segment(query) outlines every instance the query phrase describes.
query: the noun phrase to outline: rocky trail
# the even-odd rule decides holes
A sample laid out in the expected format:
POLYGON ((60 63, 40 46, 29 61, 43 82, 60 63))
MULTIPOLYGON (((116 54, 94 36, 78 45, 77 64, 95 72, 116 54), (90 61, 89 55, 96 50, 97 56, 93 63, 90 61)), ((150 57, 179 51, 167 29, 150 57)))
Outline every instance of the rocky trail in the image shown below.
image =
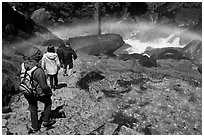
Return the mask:
MULTIPOLYGON (((71 76, 63 77, 61 68, 59 72, 59 88, 54 91, 52 98, 53 103, 52 108, 52 117, 56 118, 57 123, 48 129, 43 127, 35 134, 38 135, 99 135, 128 135, 175 134, 202 134, 202 103, 201 76, 197 70, 195 70, 190 62, 185 60, 178 61, 172 60, 159 60, 160 67, 154 68, 147 68, 143 67, 134 61, 123 61, 105 56, 92 56, 81 54, 74 63, 74 72, 71 76)), ((16 95, 10 106, 12 111, 2 115, 2 135, 11 134, 27 135, 27 127, 30 123, 30 119, 28 107, 28 103, 22 95, 16 95)), ((39 116, 43 109, 43 104, 39 102, 39 116)))

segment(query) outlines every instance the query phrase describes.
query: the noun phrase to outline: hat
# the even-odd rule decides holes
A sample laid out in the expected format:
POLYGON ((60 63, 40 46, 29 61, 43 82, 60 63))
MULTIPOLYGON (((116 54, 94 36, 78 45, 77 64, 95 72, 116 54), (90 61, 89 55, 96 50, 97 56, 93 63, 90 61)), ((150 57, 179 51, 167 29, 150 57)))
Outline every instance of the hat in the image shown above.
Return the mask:
POLYGON ((28 60, 34 60, 38 62, 39 61, 40 61, 43 55, 41 49, 40 51, 37 47, 31 46, 33 47, 29 47, 25 53, 24 56, 25 54, 25 59, 28 60))
POLYGON ((48 53, 49 52, 53 52, 54 54, 55 50, 55 49, 53 45, 49 45, 47 48, 48 53))

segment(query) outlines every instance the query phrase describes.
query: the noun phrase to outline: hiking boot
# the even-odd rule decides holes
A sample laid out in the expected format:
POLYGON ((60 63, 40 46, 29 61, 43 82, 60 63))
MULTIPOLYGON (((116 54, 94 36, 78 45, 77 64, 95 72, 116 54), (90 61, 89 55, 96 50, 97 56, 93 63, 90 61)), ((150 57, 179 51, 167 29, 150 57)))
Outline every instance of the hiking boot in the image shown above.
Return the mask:
POLYGON ((68 70, 68 76, 71 76, 72 74, 72 69, 68 70))
POLYGON ((37 129, 31 128, 33 127, 28 127, 28 134, 32 134, 37 132, 38 130, 39 132, 39 128, 37 129))
POLYGON ((58 84, 54 86, 55 90, 58 89, 58 84))
POLYGON ((49 127, 55 124, 56 122, 56 120, 55 119, 51 119, 51 120, 47 122, 43 121, 42 125, 45 127, 49 127))
POLYGON ((55 88, 51 88, 52 93, 54 90, 55 92, 55 88))
POLYGON ((64 77, 69 75, 67 74, 63 74, 64 77))

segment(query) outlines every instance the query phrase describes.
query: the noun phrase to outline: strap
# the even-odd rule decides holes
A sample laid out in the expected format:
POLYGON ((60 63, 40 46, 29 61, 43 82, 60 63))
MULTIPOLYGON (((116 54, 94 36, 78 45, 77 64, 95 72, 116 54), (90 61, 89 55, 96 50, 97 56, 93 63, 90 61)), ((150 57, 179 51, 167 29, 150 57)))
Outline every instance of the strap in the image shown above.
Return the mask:
MULTIPOLYGON (((27 69, 25 69, 25 72, 24 78, 26 78, 26 73, 27 75, 28 71, 32 72, 30 74, 30 82, 33 88, 34 85, 33 82, 34 84, 33 80, 33 76, 34 72, 40 67, 34 66, 33 68, 29 70, 27 69)), ((25 68, 25 66, 23 67, 25 68)))
POLYGON ((31 85, 34 86, 34 85, 33 82, 34 84, 33 80, 33 76, 34 72, 40 67, 35 66, 30 70, 32 70, 31 73, 30 82, 31 80, 31 85))

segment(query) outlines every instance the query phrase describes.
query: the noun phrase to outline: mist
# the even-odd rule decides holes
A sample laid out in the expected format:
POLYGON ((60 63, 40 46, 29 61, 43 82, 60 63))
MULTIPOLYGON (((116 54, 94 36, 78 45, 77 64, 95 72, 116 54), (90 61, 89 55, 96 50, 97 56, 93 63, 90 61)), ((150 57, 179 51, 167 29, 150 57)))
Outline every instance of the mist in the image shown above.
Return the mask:
MULTIPOLYGON (((123 38, 126 43, 133 46, 127 49, 126 50, 130 53, 128 54, 137 53, 143 53, 147 47, 157 48, 172 47, 183 47, 187 44, 180 45, 180 35, 182 32, 182 38, 187 40, 191 39, 194 40, 198 40, 202 41, 202 36, 199 35, 193 32, 188 31, 184 28, 171 25, 162 25, 157 23, 143 22, 138 22, 136 23, 132 21, 126 22, 128 21, 108 21, 102 22, 101 26, 101 30, 102 34, 113 33, 120 34, 123 38)), ((84 24, 76 25, 69 27, 65 26, 61 26, 51 30, 51 32, 57 36, 62 39, 68 39, 72 37, 86 36, 91 35, 96 35, 97 33, 97 24, 95 23, 91 23, 87 24, 84 24)))

